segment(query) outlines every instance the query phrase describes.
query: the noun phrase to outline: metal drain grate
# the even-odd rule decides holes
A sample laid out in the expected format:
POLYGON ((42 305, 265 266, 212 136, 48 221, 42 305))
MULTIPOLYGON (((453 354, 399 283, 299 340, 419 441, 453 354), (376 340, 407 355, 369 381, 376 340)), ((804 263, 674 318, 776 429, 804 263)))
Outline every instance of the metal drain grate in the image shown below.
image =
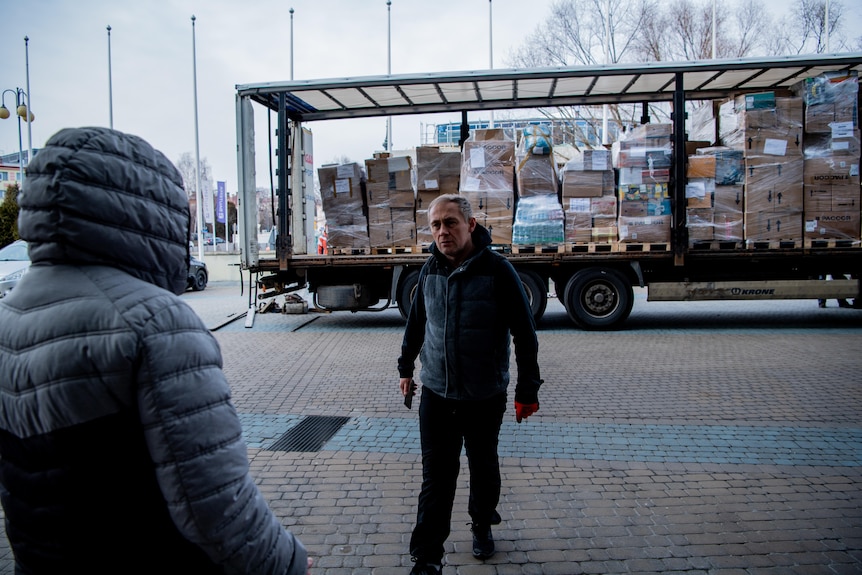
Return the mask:
POLYGON ((327 416, 309 416, 287 431, 268 448, 271 451, 281 451, 318 452, 350 419, 349 417, 327 416))

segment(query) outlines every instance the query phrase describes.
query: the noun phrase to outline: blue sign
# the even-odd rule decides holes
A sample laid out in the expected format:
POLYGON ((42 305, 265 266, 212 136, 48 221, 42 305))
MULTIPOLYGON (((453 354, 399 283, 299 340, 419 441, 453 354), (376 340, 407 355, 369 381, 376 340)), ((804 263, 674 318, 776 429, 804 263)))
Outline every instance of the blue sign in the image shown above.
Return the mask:
POLYGON ((217 181, 216 219, 218 223, 226 223, 227 206, 226 205, 226 183, 222 181, 217 181))

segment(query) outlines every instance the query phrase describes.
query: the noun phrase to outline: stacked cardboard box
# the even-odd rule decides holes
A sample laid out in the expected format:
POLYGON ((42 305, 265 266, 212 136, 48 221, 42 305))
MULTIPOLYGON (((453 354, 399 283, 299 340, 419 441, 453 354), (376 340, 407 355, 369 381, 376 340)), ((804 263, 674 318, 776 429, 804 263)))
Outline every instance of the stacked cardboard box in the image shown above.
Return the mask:
POLYGON ((385 157, 366 160, 367 181, 366 185, 370 247, 374 248, 385 247, 412 246, 416 245, 415 204, 415 194, 412 181, 413 173, 412 163, 410 157, 385 157))
POLYGON ((562 183, 562 200, 565 216, 565 233, 566 243, 606 243, 616 241, 618 236, 616 216, 616 198, 614 194, 614 174, 610 151, 606 149, 583 150, 582 155, 567 163, 561 173, 562 183))
POLYGON ((460 179, 460 194, 468 199, 478 222, 490 231, 493 244, 511 244, 514 209, 514 162, 515 144, 513 140, 506 139, 502 129, 475 130, 464 143, 461 160, 460 179))
POLYGON ((688 157, 686 186, 685 191, 689 242, 694 243, 706 241, 726 241, 741 242, 743 238, 743 174, 744 168, 742 152, 724 147, 703 147, 696 150, 696 154, 688 157))
POLYGON ((672 128, 671 124, 647 124, 633 129, 624 140, 615 145, 615 166, 619 168, 619 181, 617 189, 619 204, 618 232, 620 242, 643 243, 658 243, 669 242, 672 218, 668 184, 670 175, 672 146, 671 138, 672 128))
POLYGON ((860 133, 856 111, 858 107, 858 78, 854 75, 822 75, 805 81, 804 98, 806 102, 804 156, 804 235, 806 240, 833 239, 860 241, 860 133))
POLYGON ((354 163, 340 165, 324 165, 318 169, 318 177, 320 185, 321 198, 327 224, 327 244, 329 248, 370 248, 367 221, 364 209, 363 191, 364 175, 360 166, 354 163))
POLYGON ((547 128, 532 125, 526 127, 521 131, 515 157, 516 177, 518 199, 513 226, 513 244, 524 245, 556 245, 564 243, 564 219, 562 207, 558 198, 559 180, 552 150, 551 136, 547 128))
POLYGON ((423 146, 416 149, 417 190, 416 203, 416 223, 417 245, 428 246, 433 240, 428 222, 427 211, 431 201, 439 195, 446 194, 457 194, 459 186, 459 176, 461 164, 461 150, 451 151, 446 151, 434 146, 423 146))
POLYGON ((742 152, 744 159, 744 240, 750 245, 756 242, 787 241, 802 241, 802 135, 803 105, 800 97, 778 97, 772 92, 743 95, 721 104, 719 132, 722 144, 742 152))

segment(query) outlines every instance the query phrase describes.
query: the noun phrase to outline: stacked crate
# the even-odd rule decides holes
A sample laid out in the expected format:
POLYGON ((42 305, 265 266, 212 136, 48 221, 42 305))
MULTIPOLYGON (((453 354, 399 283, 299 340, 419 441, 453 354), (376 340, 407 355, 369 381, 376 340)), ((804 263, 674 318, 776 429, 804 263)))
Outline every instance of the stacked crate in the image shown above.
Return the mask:
POLYGON ((617 241, 616 198, 614 191, 614 174, 610 151, 605 149, 583 150, 582 156, 567 163, 562 171, 562 201, 565 212, 565 228, 566 241, 573 244, 592 243, 609 243, 617 241))
POLYGON ((366 215, 364 211, 363 192, 364 176, 361 168, 356 162, 339 165, 324 165, 318 169, 318 175, 322 204, 327 223, 327 250, 347 249, 366 249, 370 247, 366 215))
POLYGON ((723 147, 704 147, 696 150, 696 154, 688 157, 686 189, 686 217, 690 245, 715 241, 741 243, 743 239, 743 221, 744 215, 743 192, 743 155, 741 151, 723 147))
POLYGON ((858 103, 858 78, 854 75, 824 75, 808 79, 804 82, 805 118, 804 162, 804 236, 806 241, 819 240, 841 240, 859 244, 860 237, 860 133, 857 115, 858 103))
POLYGON ((417 244, 421 246, 429 246, 433 239, 428 222, 427 212, 431 201, 439 195, 446 194, 457 194, 459 186, 459 176, 461 161, 461 155, 460 150, 452 151, 446 151, 434 146, 423 146, 416 149, 417 190, 416 205, 416 224, 417 244))
POLYGON ((803 187, 802 182, 803 163, 802 152, 802 99, 795 97, 778 97, 772 92, 740 96, 721 104, 719 124, 721 144, 742 152, 744 159, 744 208, 743 223, 744 240, 749 247, 755 247, 762 242, 802 242, 803 187))
POLYGON ((618 231, 620 243, 669 243, 672 218, 669 188, 669 182, 672 153, 672 124, 646 124, 633 129, 624 140, 615 145, 615 165, 620 173, 617 191, 619 206, 618 231))
POLYGON ((410 157, 385 157, 366 160, 367 181, 366 185, 368 216, 368 226, 370 246, 376 248, 416 246, 415 202, 415 194, 413 184, 413 169, 410 157))
POLYGON ((480 129, 474 131, 464 143, 461 160, 460 179, 460 192, 470 203, 477 221, 491 232, 492 243, 507 245, 512 243, 514 207, 514 159, 515 145, 513 140, 506 139, 502 129, 480 129))
POLYGON ((544 246, 564 244, 564 215, 558 197, 559 180, 553 155, 550 132, 544 127, 532 125, 524 128, 515 154, 516 177, 518 198, 513 227, 513 244, 544 246))

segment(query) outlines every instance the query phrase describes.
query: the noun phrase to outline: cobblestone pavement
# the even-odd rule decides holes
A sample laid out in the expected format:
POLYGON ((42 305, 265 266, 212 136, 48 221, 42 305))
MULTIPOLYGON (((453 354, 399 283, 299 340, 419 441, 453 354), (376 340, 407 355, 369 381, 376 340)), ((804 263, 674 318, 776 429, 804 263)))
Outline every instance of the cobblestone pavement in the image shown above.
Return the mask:
MULTIPOLYGON (((640 291, 626 328, 616 332, 584 332, 574 328, 557 300, 552 299, 539 326, 540 363, 545 384, 540 393, 541 411, 519 425, 508 412, 501 434, 503 489, 500 510, 504 522, 494 530, 498 553, 485 562, 472 558, 466 504, 469 477, 464 460, 443 573, 447 575, 485 575, 611 573, 805 574, 862 573, 862 310, 818 309, 816 301, 649 303, 640 291)), ((237 284, 213 284, 204 291, 183 296, 213 330, 223 350, 225 367, 249 447, 253 475, 283 524, 300 536, 315 560, 314 574, 407 574, 411 566, 407 551, 421 475, 416 411, 405 410, 397 390, 396 362, 404 323, 396 310, 357 313, 257 314, 250 328, 244 319, 249 300, 237 284), (338 417, 343 424, 329 440, 308 450, 283 451, 284 439, 306 422, 338 417)), ((0 573, 12 573, 9 547, 0 547, 0 573)))

